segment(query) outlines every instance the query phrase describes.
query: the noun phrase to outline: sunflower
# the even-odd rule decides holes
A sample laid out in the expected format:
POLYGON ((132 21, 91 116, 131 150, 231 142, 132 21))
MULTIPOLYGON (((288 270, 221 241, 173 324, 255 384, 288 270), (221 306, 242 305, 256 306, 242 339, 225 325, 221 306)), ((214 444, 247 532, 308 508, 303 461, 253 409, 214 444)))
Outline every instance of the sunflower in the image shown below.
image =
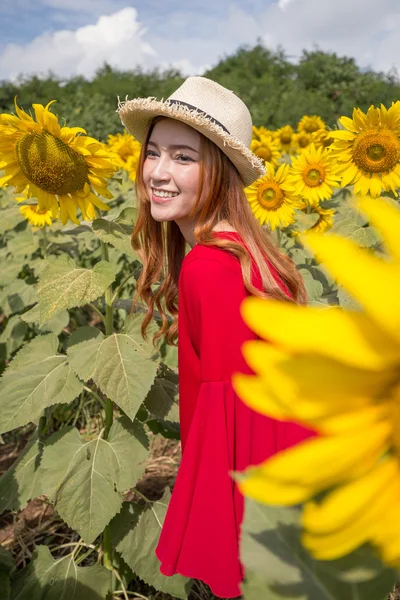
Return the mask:
POLYGON ((330 134, 331 133, 329 130, 325 129, 320 129, 311 134, 314 145, 318 148, 322 146, 325 148, 331 147, 334 141, 330 134))
POLYGON ((279 142, 275 139, 271 135, 261 134, 259 139, 253 139, 251 142, 250 148, 255 154, 261 158, 266 162, 270 163, 274 166, 277 166, 281 157, 281 154, 279 150, 279 142))
POLYGON ((289 164, 282 164, 275 173, 271 164, 266 163, 267 170, 266 174, 250 186, 244 189, 254 215, 262 225, 265 223, 273 230, 277 227, 285 227, 294 222, 295 216, 294 210, 299 207, 299 203, 294 195, 294 190, 287 182, 287 178, 289 170, 289 164))
POLYGON ((131 180, 134 181, 136 180, 136 174, 139 161, 140 153, 137 153, 129 157, 126 163, 125 169, 128 173, 131 180))
POLYGON ((296 134, 295 133, 294 139, 295 143, 297 146, 299 151, 301 152, 311 144, 313 140, 312 134, 303 131, 296 134))
POLYGON ((313 133, 317 131, 326 129, 326 126, 323 120, 319 116, 315 115, 312 116, 304 115, 298 124, 298 130, 299 132, 303 131, 307 133, 313 133))
POLYGON ((27 198, 37 198, 39 210, 50 210, 53 219, 57 219, 60 211, 60 218, 63 224, 70 220, 77 224, 81 224, 76 215, 76 207, 80 208, 84 220, 95 219, 95 206, 103 210, 109 210, 109 206, 100 200, 92 190, 109 199, 113 197, 107 189, 106 178, 111 177, 115 169, 103 144, 86 135, 86 131, 79 127, 61 127, 56 116, 49 109, 54 100, 45 107, 39 104, 33 104, 36 121, 15 104, 17 116, 6 114, 0 114, 0 169, 5 169, 5 175, 0 181, 0 185, 15 186, 17 194, 26 190, 27 198))
POLYGON ((301 155, 292 159, 292 165, 288 181, 294 186, 297 194, 303 198, 312 206, 317 206, 319 202, 330 198, 333 193, 333 187, 339 187, 339 182, 340 178, 337 174, 337 165, 330 152, 322 147, 316 149, 313 143, 301 155))
POLYGON ((36 227, 44 227, 46 224, 51 226, 52 222, 51 211, 47 209, 40 209, 36 203, 31 205, 25 205, 20 207, 19 209, 21 213, 27 219, 29 223, 36 227))
POLYGON ((290 125, 287 125, 275 131, 274 135, 279 144, 281 152, 285 152, 290 154, 295 152, 295 135, 293 129, 290 125))
POLYGON ((393 192, 397 197, 397 189, 400 185, 400 102, 396 102, 387 110, 382 103, 380 108, 370 107, 366 114, 358 108, 353 109, 352 119, 345 117, 338 119, 346 130, 331 131, 330 136, 335 140, 331 151, 337 158, 340 165, 340 173, 342 177, 341 185, 344 187, 350 184, 354 184, 354 193, 364 195, 369 194, 377 198, 383 190, 393 192))
POLYGON ((305 441, 245 471, 239 484, 242 493, 269 504, 290 505, 304 502, 302 517, 303 543, 317 559, 328 560, 338 558, 366 543, 373 544, 386 564, 400 567, 400 312, 398 306, 400 289, 400 209, 387 199, 360 198, 357 204, 381 234, 389 256, 381 257, 337 235, 305 234, 301 239, 316 255, 330 274, 358 301, 361 311, 346 311, 338 307, 318 309, 251 297, 242 303, 241 312, 246 324, 267 341, 246 342, 242 347, 244 357, 256 375, 233 374, 233 385, 236 392, 251 408, 276 419, 300 421, 320 432, 320 436, 305 441))
POLYGON ((126 132, 122 133, 118 133, 114 135, 108 135, 107 145, 109 149, 115 157, 115 163, 118 168, 124 169, 129 171, 130 167, 129 166, 132 157, 139 157, 141 145, 134 137, 126 132))

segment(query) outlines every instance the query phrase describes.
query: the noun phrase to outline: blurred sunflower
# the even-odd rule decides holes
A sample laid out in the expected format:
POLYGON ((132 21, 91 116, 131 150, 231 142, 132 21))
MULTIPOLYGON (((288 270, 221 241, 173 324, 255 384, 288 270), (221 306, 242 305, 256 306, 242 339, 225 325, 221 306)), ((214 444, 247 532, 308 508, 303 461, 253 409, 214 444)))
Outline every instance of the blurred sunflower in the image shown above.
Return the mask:
POLYGON ((298 132, 303 131, 307 133, 312 133, 317 131, 326 129, 326 126, 323 120, 319 116, 315 115, 312 116, 304 115, 298 124, 298 132))
POLYGON ((320 129, 311 134, 314 145, 318 148, 322 146, 326 148, 331 147, 334 141, 332 137, 330 135, 330 131, 326 129, 320 129))
POLYGON ((254 153, 265 161, 270 163, 274 166, 277 166, 281 157, 281 154, 279 150, 279 142, 271 136, 269 135, 262 134, 259 139, 253 139, 251 142, 250 148, 254 153))
POLYGON ((294 222, 295 218, 295 209, 299 207, 299 203, 294 195, 294 190, 287 182, 287 178, 289 170, 289 164, 282 164, 275 173, 273 167, 270 163, 266 163, 267 170, 265 175, 257 180, 250 186, 244 189, 254 215, 262 225, 265 223, 273 230, 277 227, 285 227, 294 222))
POLYGON ((297 145, 300 152, 304 150, 306 148, 312 143, 313 139, 312 134, 303 131, 296 134, 295 135, 295 141, 297 145))
POLYGON ((109 199, 113 196, 108 190, 106 179, 112 176, 115 169, 103 144, 86 135, 86 131, 79 127, 61 127, 56 116, 49 109, 54 100, 45 107, 40 104, 33 104, 36 121, 15 104, 17 116, 6 114, 0 114, 0 169, 5 169, 5 175, 0 180, 0 185, 15 186, 17 194, 26 190, 28 198, 35 197, 38 201, 38 208, 50 210, 53 219, 57 219, 60 211, 60 218, 63 224, 70 220, 77 224, 81 224, 76 215, 76 209, 80 208, 84 220, 95 219, 95 206, 103 210, 109 210, 109 206, 102 201, 90 189, 109 199))
POLYGON ((275 131, 274 134, 275 138, 278 140, 281 152, 292 153, 295 151, 295 135, 293 129, 290 125, 287 125, 275 131))
POLYGON ((253 139, 260 140, 262 135, 263 136, 273 136, 274 131, 267 129, 267 128, 263 126, 258 127, 254 125, 252 127, 252 131, 253 139))
POLYGON ((306 200, 312 206, 316 206, 321 201, 329 199, 333 193, 333 187, 339 187, 339 182, 340 178, 337 174, 337 165, 330 152, 322 147, 316 149, 313 143, 309 148, 305 149, 302 154, 297 157, 293 157, 288 182, 295 187, 296 193, 306 200))
POLYGON ((335 140, 331 151, 337 158, 340 165, 340 171, 342 178, 341 185, 344 187, 350 184, 354 184, 354 193, 363 195, 370 194, 374 197, 378 197, 383 190, 391 191, 397 196, 397 189, 400 185, 400 102, 396 102, 387 110, 382 103, 380 108, 375 108, 372 104, 366 114, 360 109, 354 107, 352 119, 342 116, 339 120, 346 130, 331 131, 330 136, 335 140))
POLYGON ((332 234, 305 233, 302 239, 329 272, 360 304, 362 311, 346 311, 338 307, 318 309, 251 297, 242 302, 241 311, 245 323, 268 342, 245 342, 242 348, 245 359, 256 375, 234 374, 232 383, 236 392, 251 408, 276 419, 301 422, 320 432, 321 436, 306 441, 246 470, 238 486, 242 493, 269 504, 290 505, 305 502, 302 518, 304 544, 317 559, 326 560, 339 558, 367 542, 375 547, 386 564, 400 567, 400 312, 397 304, 400 291, 400 209, 386 199, 361 198, 356 204, 381 233, 388 255, 382 258, 346 239, 332 234))
POLYGON ((133 157, 139 157, 141 145, 134 137, 126 132, 122 133, 118 133, 114 135, 108 135, 107 145, 109 149, 115 156, 115 162, 117 167, 129 171, 129 164, 133 157))
POLYGON ((19 209, 21 213, 28 221, 32 225, 36 227, 44 227, 46 224, 51 226, 52 222, 51 211, 47 209, 39 209, 38 204, 33 204, 31 205, 25 205, 20 207, 19 209))

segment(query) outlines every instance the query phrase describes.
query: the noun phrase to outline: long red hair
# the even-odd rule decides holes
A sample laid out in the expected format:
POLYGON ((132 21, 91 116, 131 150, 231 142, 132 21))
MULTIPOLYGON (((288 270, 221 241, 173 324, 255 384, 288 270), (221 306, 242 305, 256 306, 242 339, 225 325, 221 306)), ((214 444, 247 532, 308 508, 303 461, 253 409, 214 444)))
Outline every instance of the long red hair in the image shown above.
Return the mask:
MULTIPOLYGON (((210 140, 201 134, 200 154, 201 158, 198 194, 189 218, 196 218, 194 234, 197 243, 222 248, 230 252, 238 258, 241 265, 244 285, 251 294, 261 297, 269 297, 305 305, 307 298, 304 282, 291 259, 281 252, 270 232, 261 226, 254 216, 247 199, 239 173, 228 157, 210 140), (242 237, 260 270, 264 292, 259 291, 251 283, 251 260, 245 248, 233 240, 212 237, 212 229, 220 220, 227 220, 242 237), (276 269, 294 299, 289 299, 276 283, 266 263, 265 255, 276 269)), ((154 308, 158 310, 163 325, 153 337, 154 346, 162 336, 167 344, 175 345, 178 333, 178 280, 183 260, 186 253, 186 241, 175 221, 158 222, 151 215, 151 205, 142 177, 147 144, 155 123, 166 117, 158 116, 153 119, 140 153, 136 176, 135 188, 138 205, 138 217, 131 238, 132 245, 142 258, 143 267, 137 282, 136 292, 130 313, 134 311, 137 301, 141 300, 149 307, 140 329, 143 337, 147 339, 146 330, 154 315, 154 308), (166 311, 172 316, 172 322, 167 316, 166 311), (156 291, 151 288, 160 283, 156 291)))

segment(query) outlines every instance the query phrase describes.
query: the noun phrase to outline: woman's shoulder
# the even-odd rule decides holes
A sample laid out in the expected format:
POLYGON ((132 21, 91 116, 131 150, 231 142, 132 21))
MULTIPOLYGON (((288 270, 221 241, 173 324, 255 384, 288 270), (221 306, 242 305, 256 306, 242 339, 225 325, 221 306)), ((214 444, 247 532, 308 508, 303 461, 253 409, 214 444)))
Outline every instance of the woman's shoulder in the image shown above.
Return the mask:
POLYGON ((183 261, 181 270, 201 273, 202 272, 208 273, 211 271, 220 271, 221 269, 238 270, 241 272, 240 263, 238 259, 224 249, 214 246, 207 246, 200 244, 196 244, 186 256, 183 261))

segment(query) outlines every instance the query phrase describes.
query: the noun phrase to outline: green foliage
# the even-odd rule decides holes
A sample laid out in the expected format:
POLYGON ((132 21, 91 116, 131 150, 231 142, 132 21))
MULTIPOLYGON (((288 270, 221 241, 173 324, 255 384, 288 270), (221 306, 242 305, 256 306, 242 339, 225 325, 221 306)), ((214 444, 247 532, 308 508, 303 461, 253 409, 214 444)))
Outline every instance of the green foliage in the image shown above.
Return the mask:
POLYGON ((0 434, 30 422, 37 423, 44 408, 60 403, 69 403, 81 392, 83 385, 72 371, 65 355, 58 353, 58 339, 53 333, 37 337, 23 347, 14 358, 7 368, 0 381, 0 409, 1 413, 0 426, 0 434))
POLYGON ((59 514, 70 527, 76 530, 87 544, 92 543, 121 508, 122 500, 122 492, 134 486, 144 471, 143 461, 148 457, 148 441, 142 425, 137 422, 132 423, 129 419, 123 417, 113 422, 107 441, 99 435, 93 440, 83 440, 77 429, 65 427, 48 438, 44 447, 40 468, 40 492, 45 494, 52 500, 59 514))
POLYGON ((396 575, 394 571, 388 568, 384 568, 372 551, 364 548, 344 559, 333 561, 315 561, 302 546, 300 536, 299 510, 294 509, 281 508, 264 505, 246 498, 245 520, 243 524, 242 557, 246 570, 246 580, 242 587, 245 600, 255 600, 259 598, 268 598, 268 600, 326 600, 384 600, 393 588, 396 575))
POLYGON ((161 591, 172 595, 177 598, 187 599, 191 586, 191 580, 178 574, 168 577, 160 573, 158 560, 154 552, 165 516, 170 498, 170 492, 166 489, 163 496, 159 501, 147 503, 144 508, 129 502, 125 502, 121 511, 113 520, 111 524, 111 535, 113 543, 124 560, 137 575, 145 582, 152 585, 161 591))
MULTIPOLYGON (((380 73, 360 68, 352 58, 318 50, 303 52, 298 63, 294 64, 282 49, 270 50, 263 46, 260 39, 254 47, 242 46, 233 54, 222 59, 204 75, 231 89, 241 97, 250 109, 254 124, 277 128, 289 123, 295 127, 303 114, 319 114, 332 128, 340 115, 350 115, 355 105, 365 110, 372 104, 379 105, 382 101, 387 107, 400 96, 400 82, 393 73, 380 73)), ((15 94, 25 110, 29 110, 33 102, 45 104, 56 98, 57 103, 52 110, 70 126, 78 125, 86 129, 88 134, 106 141, 108 135, 124 130, 116 111, 119 99, 153 96, 166 99, 185 79, 180 72, 173 69, 144 71, 140 68, 125 72, 114 69, 105 64, 90 82, 80 75, 66 80, 50 75, 45 79, 40 79, 36 76, 23 77, 15 84, 5 81, 0 84, 0 111, 12 111, 15 94)))
POLYGON ((110 575, 107 569, 99 565, 94 565, 87 567, 79 567, 75 562, 72 554, 54 560, 47 546, 38 546, 34 551, 32 561, 17 575, 12 587, 12 600, 59 600, 63 598, 70 600, 105 600, 108 591, 110 575))

